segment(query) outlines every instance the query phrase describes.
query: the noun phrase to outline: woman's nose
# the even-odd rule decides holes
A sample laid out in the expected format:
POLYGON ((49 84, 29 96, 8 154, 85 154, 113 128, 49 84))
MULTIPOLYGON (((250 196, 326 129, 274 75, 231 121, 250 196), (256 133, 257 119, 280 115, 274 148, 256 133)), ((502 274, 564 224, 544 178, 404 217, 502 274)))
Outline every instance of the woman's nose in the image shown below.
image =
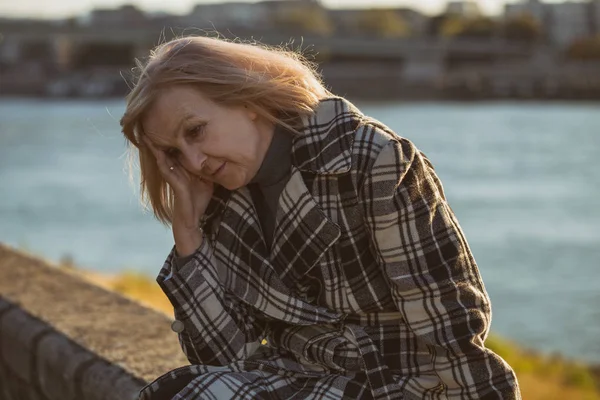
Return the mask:
POLYGON ((182 149, 182 162, 185 168, 191 172, 195 174, 200 174, 204 166, 205 162, 207 158, 204 153, 196 149, 182 149))

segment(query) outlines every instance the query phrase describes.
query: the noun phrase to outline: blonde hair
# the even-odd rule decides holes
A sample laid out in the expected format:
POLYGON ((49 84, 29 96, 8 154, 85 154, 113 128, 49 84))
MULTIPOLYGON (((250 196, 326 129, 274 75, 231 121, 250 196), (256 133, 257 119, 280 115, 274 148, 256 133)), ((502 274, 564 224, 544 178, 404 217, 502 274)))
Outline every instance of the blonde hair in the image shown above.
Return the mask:
POLYGON ((156 219, 167 225, 171 224, 174 199, 174 193, 160 173, 154 157, 141 140, 143 133, 141 120, 161 91, 174 85, 183 85, 195 87, 204 95, 220 105, 229 106, 247 105, 265 119, 293 130, 298 118, 311 114, 321 99, 332 95, 324 86, 313 65, 296 52, 253 43, 232 42, 217 38, 194 36, 175 39, 160 45, 151 52, 148 61, 144 64, 136 60, 138 76, 132 89, 126 98, 126 109, 121 121, 122 130, 129 143, 130 157, 130 176, 133 176, 135 152, 139 152, 141 202, 146 207, 150 204, 156 219))

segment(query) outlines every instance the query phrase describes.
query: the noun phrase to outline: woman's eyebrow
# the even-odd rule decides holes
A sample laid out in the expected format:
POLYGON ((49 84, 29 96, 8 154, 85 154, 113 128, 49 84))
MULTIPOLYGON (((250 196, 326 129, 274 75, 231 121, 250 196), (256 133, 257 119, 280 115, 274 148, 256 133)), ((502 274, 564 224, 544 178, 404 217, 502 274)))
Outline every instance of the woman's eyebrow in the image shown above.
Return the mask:
POLYGON ((187 121, 197 118, 196 117, 196 115, 192 114, 185 114, 181 120, 179 122, 174 133, 175 135, 176 137, 180 131, 181 133, 182 127, 187 121))
POLYGON ((150 140, 157 149, 161 150, 165 150, 171 147, 171 146, 168 141, 166 141, 159 135, 158 135, 151 131, 145 131, 144 135, 150 139, 150 140))

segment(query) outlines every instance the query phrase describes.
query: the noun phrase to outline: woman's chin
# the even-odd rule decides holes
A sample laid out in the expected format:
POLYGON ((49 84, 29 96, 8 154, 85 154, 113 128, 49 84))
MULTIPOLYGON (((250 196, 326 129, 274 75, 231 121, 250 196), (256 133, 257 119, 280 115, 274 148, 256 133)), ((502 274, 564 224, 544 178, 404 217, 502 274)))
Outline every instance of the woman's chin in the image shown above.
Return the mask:
POLYGON ((245 184, 236 180, 228 180, 221 183, 217 182, 219 184, 223 187, 231 191, 234 191, 239 189, 245 186, 245 184))
POLYGON ((246 186, 251 180, 251 178, 248 178, 247 174, 243 173, 246 171, 232 170, 227 171, 222 171, 227 173, 223 174, 214 182, 217 184, 231 191, 234 191, 246 186))

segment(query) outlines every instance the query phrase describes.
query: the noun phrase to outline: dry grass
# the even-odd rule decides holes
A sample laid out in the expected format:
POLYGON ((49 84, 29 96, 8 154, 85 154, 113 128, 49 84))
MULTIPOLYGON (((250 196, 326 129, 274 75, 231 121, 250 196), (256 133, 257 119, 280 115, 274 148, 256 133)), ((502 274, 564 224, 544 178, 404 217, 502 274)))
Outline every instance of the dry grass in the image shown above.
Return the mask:
POLYGON ((528 400, 599 400, 600 396, 597 391, 590 389, 577 388, 565 385, 536 375, 532 373, 517 373, 523 399, 528 400))
POLYGON ((112 275, 102 274, 91 271, 75 270, 71 272, 92 283, 109 290, 117 292, 148 307, 164 313, 170 316, 173 316, 173 307, 156 282, 145 275, 134 272, 126 272, 116 275, 112 275))
POLYGON ((600 395, 596 378, 588 366, 571 360, 566 360, 559 356, 548 356, 525 350, 506 340, 493 336, 485 343, 488 347, 505 359, 514 369, 518 377, 523 393, 523 399, 535 399, 600 400, 600 395))

